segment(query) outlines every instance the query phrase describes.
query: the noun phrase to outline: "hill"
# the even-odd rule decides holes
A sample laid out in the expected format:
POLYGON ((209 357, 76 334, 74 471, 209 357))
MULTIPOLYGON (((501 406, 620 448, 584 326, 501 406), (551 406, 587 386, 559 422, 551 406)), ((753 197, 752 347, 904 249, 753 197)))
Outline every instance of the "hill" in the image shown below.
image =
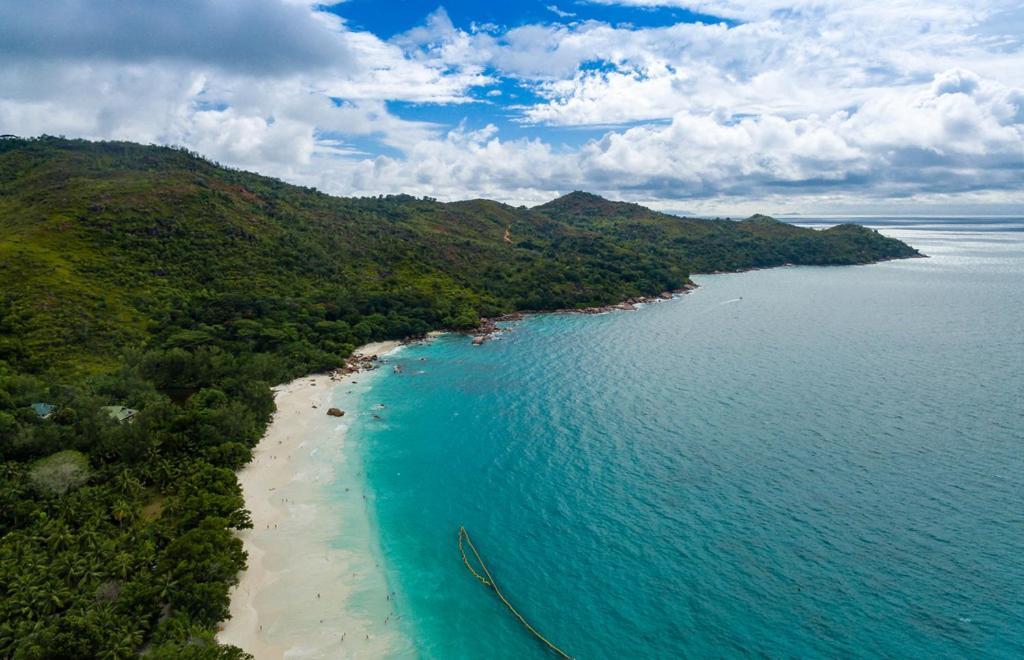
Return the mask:
POLYGON ((163 344, 190 346, 239 340, 259 350, 301 352, 296 369, 326 367, 345 347, 383 336, 401 337, 437 327, 472 327, 479 317, 512 311, 598 305, 683 286, 689 273, 794 264, 851 264, 914 255, 913 249, 865 229, 814 231, 756 217, 740 223, 681 218, 576 192, 530 210, 482 200, 445 204, 403 195, 345 200, 252 174, 225 169, 181 150, 121 143, 94 143, 47 138, 29 141, 8 139, 0 143, 0 284, 4 291, 2 323, 18 328, 21 341, 0 345, 0 359, 35 373, 54 366, 100 370, 117 364, 116 347, 145 345, 155 337, 163 344), (296 332, 277 336, 263 327, 266 316, 287 315, 296 332))
POLYGON ((211 632, 227 611, 227 591, 246 560, 231 530, 250 524, 233 471, 246 463, 274 408, 269 385, 340 364, 355 346, 369 341, 417 335, 436 328, 472 328, 484 317, 515 311, 594 306, 681 288, 691 273, 796 264, 854 264, 916 255, 913 248, 852 224, 816 232, 757 216, 741 222, 680 218, 578 192, 528 210, 482 199, 447 204, 402 195, 372 198, 337 198, 261 176, 224 168, 182 150, 123 143, 40 138, 0 140, 0 537, 0 657, 49 658, 48 649, 63 649, 67 657, 127 657, 144 649, 153 657, 239 657, 239 651, 214 646, 211 632), (103 406, 125 406, 137 412, 130 424, 115 421, 103 406))

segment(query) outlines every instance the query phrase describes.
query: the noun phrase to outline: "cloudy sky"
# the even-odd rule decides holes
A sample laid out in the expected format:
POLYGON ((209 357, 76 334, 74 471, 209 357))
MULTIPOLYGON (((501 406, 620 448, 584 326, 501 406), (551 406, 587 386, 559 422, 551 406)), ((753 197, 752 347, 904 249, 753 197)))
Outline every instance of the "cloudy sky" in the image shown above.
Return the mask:
POLYGON ((0 4, 0 133, 49 134, 187 146, 217 161, 345 195, 403 192, 448 200, 481 196, 531 205, 577 188, 674 211, 721 215, 748 213, 949 213, 1024 214, 1024 11, 1019 0, 521 0, 485 3, 474 0, 353 0, 327 5, 298 0, 3 0, 0 4))

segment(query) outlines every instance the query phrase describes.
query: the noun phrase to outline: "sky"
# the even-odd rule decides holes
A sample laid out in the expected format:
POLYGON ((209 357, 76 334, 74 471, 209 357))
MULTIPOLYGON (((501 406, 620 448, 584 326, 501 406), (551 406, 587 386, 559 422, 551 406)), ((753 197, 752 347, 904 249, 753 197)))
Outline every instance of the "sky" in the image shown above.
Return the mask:
POLYGON ((1017 0, 510 0, 488 3, 466 0, 352 0, 327 4, 296 0, 1 0, 0 5, 0 133, 115 139, 188 147, 217 162, 342 195, 413 194, 449 200, 483 197, 530 206, 577 189, 673 212, 707 215, 783 214, 961 214, 1024 215, 1024 6, 1017 0))

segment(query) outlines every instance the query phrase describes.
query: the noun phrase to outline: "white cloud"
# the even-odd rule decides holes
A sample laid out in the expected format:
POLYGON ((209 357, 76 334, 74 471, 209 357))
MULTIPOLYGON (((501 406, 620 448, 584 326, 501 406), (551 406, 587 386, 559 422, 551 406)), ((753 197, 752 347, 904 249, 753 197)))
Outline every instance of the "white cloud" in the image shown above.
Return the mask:
POLYGON ((785 208, 939 201, 1024 207, 1024 68, 1022 62, 1024 10, 1002 0, 914 2, 907 0, 751 0, 618 0, 621 5, 678 6, 740 22, 637 28, 584 20, 507 28, 487 24, 460 30, 440 8, 417 27, 388 40, 350 29, 343 20, 303 0, 189 0, 171 5, 110 0, 41 4, 11 0, 0 13, 0 132, 111 138, 186 145, 217 160, 345 195, 403 191, 446 199, 484 196, 530 204, 576 188, 670 208, 785 208), (458 123, 465 105, 482 97, 498 118, 509 115, 530 138, 507 140, 494 124, 477 130, 458 123), (448 126, 401 119, 388 105, 393 102, 446 105, 453 119, 448 126), (573 127, 600 127, 600 137, 574 147, 559 147, 573 127), (506 78, 532 94, 493 88, 506 78), (500 105, 515 97, 531 99, 523 106, 500 105))
POLYGON ((843 0, 591 0, 599 4, 644 7, 673 7, 687 9, 705 15, 747 21, 758 21, 776 17, 789 20, 809 17, 821 20, 834 20, 838 22, 853 19, 869 19, 877 24, 893 20, 926 21, 946 26, 986 14, 993 8, 1012 6, 1009 2, 993 2, 986 0, 935 0, 925 3, 914 0, 862 0, 858 2, 843 0))
POLYGON ((776 114, 788 117, 823 114, 858 105, 888 89, 918 84, 943 70, 963 66, 1008 84, 1024 85, 1021 50, 992 39, 971 36, 974 26, 990 14, 949 8, 906 9, 900 20, 885 20, 892 8, 874 14, 849 6, 834 13, 768 18, 730 28, 723 24, 680 24, 662 28, 626 29, 591 22, 570 26, 529 26, 510 31, 494 61, 502 70, 532 81, 542 100, 524 109, 523 118, 528 122, 552 125, 604 125, 668 118, 683 110, 709 114, 776 114), (587 66, 596 60, 604 66, 587 66))
POLYGON ((35 3, 17 2, 3 9, 14 19, 0 22, 0 130, 29 136, 43 133, 185 145, 219 161, 297 180, 306 177, 316 154, 353 155, 357 150, 345 145, 345 139, 373 138, 390 147, 404 149, 440 134, 436 126, 400 119, 386 109, 386 100, 429 102, 464 101, 469 88, 490 81, 474 71, 458 76, 451 67, 426 54, 421 60, 409 58, 402 48, 364 32, 348 32, 341 21, 303 3, 260 0, 249 2, 187 0, 172 7, 156 3, 130 3, 107 0, 93 5, 68 1, 54 12, 35 3))
POLYGON ((982 80, 965 71, 949 71, 938 75, 933 83, 914 93, 896 92, 874 99, 852 114, 845 112, 789 120, 774 116, 761 116, 730 123, 682 111, 666 126, 643 126, 609 134, 582 149, 591 177, 616 181, 626 189, 635 188, 653 196, 672 197, 672 190, 685 197, 696 192, 756 194, 793 186, 806 189, 822 187, 835 191, 861 191, 866 196, 900 196, 917 192, 948 192, 1020 187, 1021 179, 1017 164, 1024 162, 1024 124, 1021 120, 1022 91, 982 80))
POLYGON ((5 0, 0 19, 0 57, 15 62, 25 58, 104 60, 134 64, 165 60, 178 60, 267 75, 321 68, 345 68, 355 65, 342 40, 336 37, 342 22, 323 13, 310 11, 307 4, 274 0, 177 0, 173 2, 137 2, 133 0, 47 0, 5 0))
POLYGON ((547 5, 546 9, 561 18, 571 18, 576 16, 577 14, 573 12, 569 12, 561 9, 556 5, 547 5))
POLYGON ((944 199, 952 193, 978 198, 985 191, 1004 190, 1004 198, 1022 201, 1020 163, 1024 162, 1024 92, 980 79, 963 70, 946 71, 913 93, 899 91, 870 102, 856 112, 792 119, 766 115, 734 121, 680 111, 667 125, 645 125, 607 133, 577 150, 559 151, 538 140, 501 141, 494 126, 481 131, 453 130, 443 139, 418 143, 403 160, 384 158, 332 172, 329 179, 344 188, 368 193, 390 184, 396 189, 448 198, 489 195, 517 202, 532 202, 577 188, 590 188, 616 196, 655 202, 664 208, 685 199, 689 208, 699 208, 700 200, 734 199, 733 205, 745 205, 743 201, 809 197, 877 205, 885 199, 944 199))
POLYGON ((460 103, 472 101, 467 92, 472 88, 491 84, 494 80, 483 73, 483 66, 474 62, 466 53, 471 47, 469 34, 445 31, 445 23, 450 26, 447 16, 440 9, 441 19, 436 12, 428 26, 396 38, 395 42, 385 42, 368 33, 350 33, 345 36, 350 49, 364 66, 359 75, 337 77, 323 83, 323 90, 330 95, 350 100, 374 99, 437 103, 460 103))

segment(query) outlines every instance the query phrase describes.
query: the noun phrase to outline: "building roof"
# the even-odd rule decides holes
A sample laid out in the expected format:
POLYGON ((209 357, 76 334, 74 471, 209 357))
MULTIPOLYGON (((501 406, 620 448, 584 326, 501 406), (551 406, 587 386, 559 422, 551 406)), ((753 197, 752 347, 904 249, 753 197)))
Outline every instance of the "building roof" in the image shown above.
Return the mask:
POLYGON ((56 408, 55 405, 43 402, 35 402, 31 404, 32 410, 41 418, 45 419, 52 415, 56 408))
POLYGON ((138 411, 126 407, 124 406, 116 405, 114 406, 104 406, 103 409, 113 419, 119 422, 123 422, 132 419, 138 411))

